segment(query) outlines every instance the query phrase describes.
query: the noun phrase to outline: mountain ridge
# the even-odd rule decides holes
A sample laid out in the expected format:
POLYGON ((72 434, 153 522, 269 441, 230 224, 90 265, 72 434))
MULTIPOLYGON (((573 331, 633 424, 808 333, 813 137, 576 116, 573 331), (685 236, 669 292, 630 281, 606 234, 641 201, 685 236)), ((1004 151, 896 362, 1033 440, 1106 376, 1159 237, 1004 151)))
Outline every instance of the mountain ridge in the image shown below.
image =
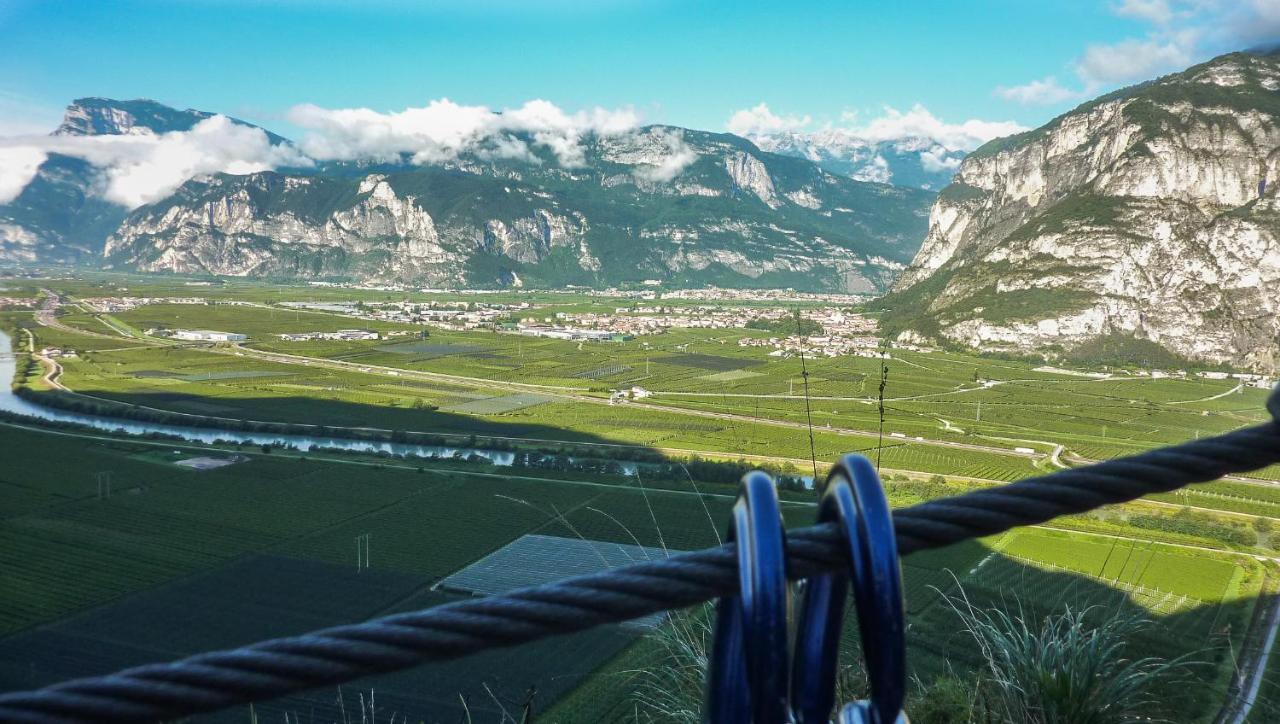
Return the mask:
POLYGON ((803 160, 764 152, 737 136, 655 125, 621 135, 583 138, 584 166, 566 169, 545 158, 534 163, 467 152, 446 163, 418 166, 383 163, 371 168, 348 162, 326 164, 318 174, 268 173, 190 181, 169 200, 133 211, 107 243, 106 252, 112 264, 151 271, 311 275, 469 283, 614 284, 658 276, 677 283, 723 283, 871 292, 885 288, 895 271, 910 258, 930 195, 923 191, 851 181, 828 173, 803 160), (673 146, 673 139, 692 156, 671 179, 655 178, 673 146))
POLYGON ((927 339, 988 350, 1020 353, 1065 351, 1099 338, 1118 336, 1154 343, 1188 359, 1275 368, 1278 294, 1280 290, 1280 212, 1273 183, 1280 174, 1280 57, 1242 52, 1227 54, 1176 73, 1099 97, 1033 130, 987 143, 964 159, 953 183, 941 191, 930 213, 930 228, 916 258, 878 305, 884 312, 886 328, 901 339, 927 339))

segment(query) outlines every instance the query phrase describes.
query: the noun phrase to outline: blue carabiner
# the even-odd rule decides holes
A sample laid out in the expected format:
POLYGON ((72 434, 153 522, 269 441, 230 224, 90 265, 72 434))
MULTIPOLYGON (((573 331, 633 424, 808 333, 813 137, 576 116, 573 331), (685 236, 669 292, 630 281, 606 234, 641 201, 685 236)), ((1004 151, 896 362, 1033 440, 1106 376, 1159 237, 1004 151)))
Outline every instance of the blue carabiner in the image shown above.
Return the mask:
POLYGON ((707 720, 713 724, 780 724, 787 720, 788 631, 787 627, 789 603, 784 531, 775 483, 766 473, 754 471, 744 476, 735 506, 728 538, 736 542, 741 591, 739 595, 722 597, 718 602, 715 635, 709 666, 707 701, 707 720))
POLYGON ((828 723, 834 703, 839 641, 848 584, 851 580, 872 699, 844 706, 838 721, 872 724, 892 724, 901 720, 906 686, 905 653, 905 617, 900 568, 891 514, 879 477, 869 461, 860 455, 846 455, 829 475, 819 509, 819 522, 839 522, 849 548, 850 574, 832 573, 809 578, 799 618, 796 661, 791 690, 794 719, 799 724, 828 723))

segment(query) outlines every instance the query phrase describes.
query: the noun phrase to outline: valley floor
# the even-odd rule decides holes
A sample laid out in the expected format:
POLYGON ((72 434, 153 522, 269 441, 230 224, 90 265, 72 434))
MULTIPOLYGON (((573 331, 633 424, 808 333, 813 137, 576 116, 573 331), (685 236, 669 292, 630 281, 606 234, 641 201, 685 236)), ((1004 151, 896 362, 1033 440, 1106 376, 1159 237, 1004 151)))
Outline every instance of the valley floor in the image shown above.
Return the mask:
MULTIPOLYGON (((338 435, 443 435, 479 448, 584 452, 621 461, 690 457, 769 464, 802 475, 851 450, 879 459, 895 507, 1261 422, 1265 393, 1222 379, 1095 378, 1035 370, 1036 365, 955 354, 893 351, 885 395, 883 436, 878 402, 879 360, 850 357, 782 360, 736 343, 745 330, 679 330, 621 343, 580 343, 485 332, 432 331, 429 339, 286 343, 279 334, 350 328, 350 318, 278 308, 275 303, 312 290, 247 286, 225 292, 237 305, 151 305, 107 315, 77 306, 100 282, 64 283, 32 310, 0 312, 20 359, 51 346, 76 356, 44 356, 20 381, 38 404, 97 406, 100 412, 140 419, 163 415, 230 427, 275 424, 338 435), (229 345, 175 343, 142 334, 155 325, 243 332, 249 339, 229 345), (610 405, 609 390, 636 385, 652 395, 610 405)), ((716 543, 734 494, 733 485, 692 475, 677 480, 549 466, 497 467, 483 460, 435 459, 147 440, 6 421, 0 429, 0 569, 11 584, 0 589, 0 691, 445 601, 437 582, 524 535, 537 534, 683 550, 716 543), (204 457, 231 461, 235 464, 201 471, 178 463, 204 457), (369 535, 368 567, 358 569, 357 537, 369 535)), ((1168 702, 1208 722, 1223 703, 1258 691, 1252 720, 1265 721, 1280 699, 1280 666, 1233 687, 1235 673, 1265 659, 1274 630, 1263 606, 1280 586, 1277 564, 1280 474, 1271 469, 905 559, 912 665, 921 682, 977 664, 943 596, 961 591, 978 604, 1014 596, 1032 611, 1048 611, 1067 602, 1154 619, 1134 653, 1195 656, 1212 665, 1203 692, 1167 691, 1168 702)), ((625 721, 635 710, 636 676, 658 653, 643 629, 615 627, 497 655, 365 682, 344 690, 348 707, 360 690, 428 720, 456 720, 464 707, 483 719, 521 708, 533 686, 535 705, 551 721, 625 721)), ((258 707, 257 717, 329 709, 338 692, 321 692, 258 707)), ((811 493, 788 492, 787 523, 806 526, 812 519, 811 493)), ((570 297, 565 305, 616 304, 570 297)), ((373 323, 384 334, 401 326, 373 323)))

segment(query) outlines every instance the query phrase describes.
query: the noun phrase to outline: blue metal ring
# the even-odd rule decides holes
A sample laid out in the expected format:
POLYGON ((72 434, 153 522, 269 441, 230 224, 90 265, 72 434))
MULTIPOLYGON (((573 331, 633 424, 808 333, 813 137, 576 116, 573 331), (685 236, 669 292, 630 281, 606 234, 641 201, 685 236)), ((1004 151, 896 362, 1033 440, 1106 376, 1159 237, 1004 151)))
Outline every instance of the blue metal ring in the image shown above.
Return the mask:
POLYGON ((871 700, 849 705, 842 710, 841 721, 851 716, 875 724, 891 724, 899 719, 905 698, 905 619, 900 568, 890 510, 877 473, 867 458, 857 455, 846 455, 829 475, 819 509, 819 522, 839 522, 849 547, 850 575, 828 574, 809 579, 800 615, 797 639, 797 659, 792 681, 792 697, 795 719, 801 724, 828 722, 834 703, 839 641, 848 582, 852 581, 864 656, 871 688, 871 700))
POLYGON ((708 678, 707 717, 712 724, 779 724, 787 720, 788 620, 788 583, 785 549, 785 535, 774 481, 766 473, 755 471, 744 476, 739 496, 734 506, 729 538, 736 541, 741 591, 739 595, 722 597, 718 602, 716 628, 708 678))

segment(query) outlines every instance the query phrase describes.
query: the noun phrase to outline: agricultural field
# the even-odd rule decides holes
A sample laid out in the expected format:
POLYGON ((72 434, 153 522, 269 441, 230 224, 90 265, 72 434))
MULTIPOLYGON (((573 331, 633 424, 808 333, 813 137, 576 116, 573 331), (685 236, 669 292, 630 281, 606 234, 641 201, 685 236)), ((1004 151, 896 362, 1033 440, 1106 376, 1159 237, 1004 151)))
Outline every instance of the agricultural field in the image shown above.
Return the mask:
MULTIPOLYGON (((196 453, 153 443, 79 437, 0 426, 3 555, 0 567, 13 584, 0 590, 5 638, 0 638, 0 688, 20 687, 217 646, 225 646, 445 600, 431 586, 524 535, 537 534, 681 550, 716 544, 728 517, 733 490, 725 485, 667 491, 632 485, 475 476, 399 465, 250 452, 246 461, 202 473, 173 464, 196 453), (370 536, 369 569, 357 572, 355 538, 370 536), (112 479, 111 497, 99 497, 98 476, 106 471, 112 479), (101 638, 101 620, 117 621, 110 641, 101 638), (62 655, 71 650, 90 652, 79 658, 62 655)), ((988 540, 908 557, 905 563, 913 661, 926 676, 944 659, 965 666, 965 651, 938 591, 952 592, 958 580, 973 599, 1017 592, 1047 606, 1061 599, 1120 606, 1172 621, 1169 635, 1144 644, 1164 652, 1224 646, 1223 629, 1239 633, 1260 580, 1260 566, 1250 557, 1052 530, 1021 530, 988 540)), ((607 629, 513 653, 378 679, 346 689, 348 697, 370 689, 407 710, 443 717, 461 694, 485 712, 481 684, 488 682, 503 702, 518 701, 536 683, 539 706, 564 713, 552 721, 598 721, 600 713, 569 692, 576 686, 609 688, 599 707, 614 707, 636 684, 624 677, 589 677, 593 668, 609 669, 651 651, 636 631, 607 629), (563 656, 567 669, 546 669, 544 656, 563 656)), ((261 707, 259 715, 328 706, 335 693, 319 692, 261 707)), ((785 505, 788 526, 807 525, 815 515, 811 503, 785 505)), ((896 505, 917 499, 919 486, 897 482, 889 488, 896 505)))
MULTIPOLYGON (((253 300, 312 299, 312 290, 284 289, 245 291, 238 300, 256 305, 153 305, 113 315, 132 330, 156 326, 213 328, 249 334, 246 353, 275 353, 333 363, 353 372, 369 370, 383 379, 416 374, 454 378, 483 391, 484 384, 543 386, 580 397, 603 396, 609 389, 639 385, 653 393, 643 405, 693 417, 721 415, 835 429, 869 432, 880 430, 876 399, 880 360, 852 357, 808 359, 804 378, 796 358, 770 358, 759 348, 738 346, 737 339, 766 334, 749 330, 677 330, 624 342, 580 343, 482 331, 459 332, 431 329, 427 340, 328 341, 284 342, 277 334, 359 327, 387 333, 405 327, 330 314, 281 308, 253 300)), ((1265 390, 1241 387, 1230 380, 1141 378, 1083 379, 1077 375, 1035 369, 1033 365, 957 354, 896 351, 891 361, 885 395, 885 434, 1002 448, 1029 447, 1044 453, 1061 443, 1069 454, 1088 459, 1107 458, 1199 436, 1207 436, 1261 420, 1265 390)), ((375 394, 370 399, 386 405, 388 397, 375 394)), ((286 358, 260 357, 252 365, 286 358)), ((89 319, 100 333, 105 327, 95 319, 89 319)), ((573 297, 563 296, 556 300, 567 305, 573 297)), ((601 304, 589 297, 581 304, 601 304)), ((147 357, 145 348, 132 357, 147 357)), ((436 404, 425 396, 421 405, 436 404)))
MULTIPOLYGON (((646 480, 653 459, 760 462, 806 474, 851 451, 879 462, 892 505, 900 507, 1264 421, 1265 391, 1223 380, 1084 377, 1031 364, 949 352, 892 351, 882 410, 878 398, 882 361, 852 356, 801 360, 737 342, 769 333, 738 329, 680 329, 615 343, 533 338, 487 330, 450 331, 285 308, 287 301, 458 300, 458 295, 273 285, 251 282, 83 275, 77 279, 12 282, 34 295, 49 287, 70 300, 50 327, 22 309, 0 312, 18 351, 52 346, 79 352, 60 362, 63 391, 44 389, 30 377, 27 396, 53 405, 88 402, 137 421, 152 413, 179 413, 206 426, 296 425, 328 435, 428 433, 518 453, 559 448, 564 455, 643 461, 628 474, 532 465, 514 471, 463 456, 440 459, 157 441, 0 423, 0 691, 451 600, 435 585, 527 535, 575 538, 662 550, 689 550, 720 543, 734 495, 732 484, 686 471, 687 480, 646 480), (73 299, 122 295, 203 296, 219 305, 150 305, 106 315, 88 312, 73 299), (140 338, 153 327, 218 329, 249 335, 241 344, 196 344, 140 338), (378 330, 380 340, 285 342, 278 335, 353 328, 378 330), (176 463, 195 457, 229 460, 224 467, 199 471, 176 463), (610 405, 609 391, 635 387, 648 394, 610 405)), ((1228 689, 1233 652, 1245 645, 1263 586, 1275 587, 1280 507, 1280 471, 1265 470, 904 558, 911 666, 921 681, 976 665, 970 641, 957 631, 955 606, 1016 603, 1037 616, 1069 604, 1102 615, 1135 615, 1154 622, 1134 645, 1134 655, 1195 656, 1212 695, 1167 691, 1192 721, 1208 721, 1228 689)), ((630 673, 655 663, 654 641, 635 627, 613 627, 462 662, 361 682, 342 696, 376 692, 379 701, 429 720, 459 720, 462 704, 481 718, 521 708, 535 686, 534 706, 550 721, 625 721, 641 682, 630 673)), ((629 302, 581 295, 503 293, 483 301, 536 302, 539 319, 561 311, 610 311, 629 302)), ((331 713, 338 692, 315 692, 258 707, 258 717, 331 713)), ((813 521, 812 493, 792 489, 785 496, 786 524, 800 527, 813 521)))

